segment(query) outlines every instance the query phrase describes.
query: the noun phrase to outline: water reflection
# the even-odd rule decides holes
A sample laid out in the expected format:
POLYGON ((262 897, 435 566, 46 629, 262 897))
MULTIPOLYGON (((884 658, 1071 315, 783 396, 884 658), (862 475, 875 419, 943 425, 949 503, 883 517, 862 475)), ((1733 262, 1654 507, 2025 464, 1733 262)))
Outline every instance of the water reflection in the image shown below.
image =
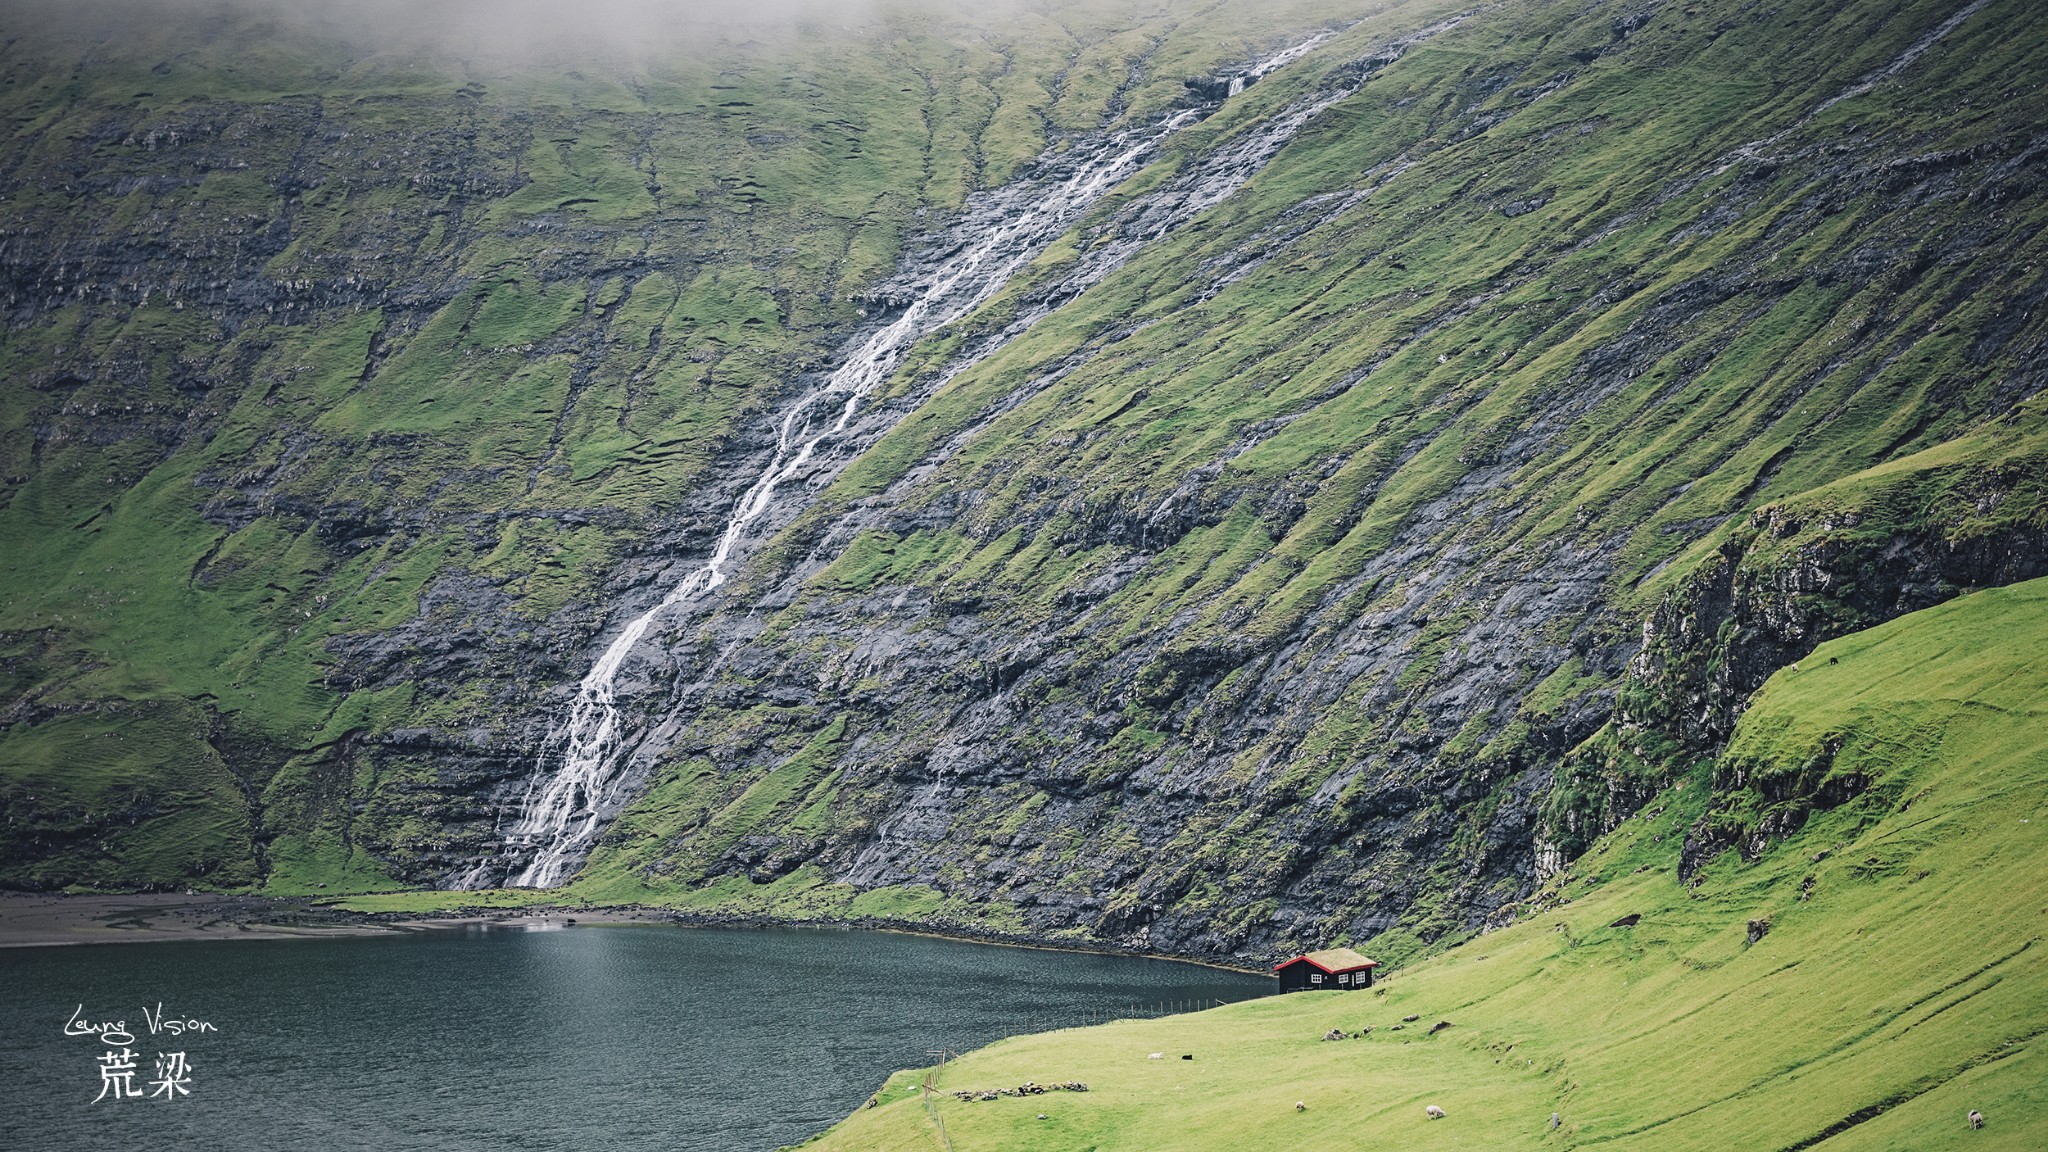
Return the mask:
POLYGON ((1150 1006, 1240 1000, 1269 990, 1270 980, 1169 962, 972 945, 913 936, 830 930, 721 930, 644 926, 578 927, 558 923, 514 929, 486 925, 403 938, 144 944, 0 951, 0 1016, 6 1064, 0 1077, 0 1148, 23 1149, 206 1147, 304 1149, 770 1149, 805 1138, 857 1106, 892 1069, 927 1064, 934 1049, 962 1050, 1024 1028, 1088 1022, 1150 1006), (134 1025, 139 1067, 161 1054, 183 1050, 192 1068, 189 1098, 100 1099, 99 1037, 63 1035, 72 1013, 134 1025), (142 1011, 161 1002, 172 1017, 209 1020, 219 1031, 195 1036, 148 1035, 142 1011))

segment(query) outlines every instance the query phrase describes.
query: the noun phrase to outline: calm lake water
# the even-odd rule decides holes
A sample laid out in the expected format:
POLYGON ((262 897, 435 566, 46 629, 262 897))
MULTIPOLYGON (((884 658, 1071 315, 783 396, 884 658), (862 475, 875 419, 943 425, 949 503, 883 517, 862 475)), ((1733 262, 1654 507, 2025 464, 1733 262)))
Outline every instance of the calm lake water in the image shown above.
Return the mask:
POLYGON ((734 1152, 771 1149, 810 1137, 862 1103, 892 1070, 933 1063, 932 1050, 974 1047, 1010 1032, 1094 1018, 1134 1004, 1245 999, 1270 990, 1272 980, 1168 962, 983 946, 885 933, 609 926, 547 931, 473 928, 388 938, 137 944, 0 950, 0 1149, 572 1149, 734 1152), (101 1054, 124 1046, 63 1032, 79 1005, 87 1022, 126 1021, 140 1098, 102 1098, 101 1054), (190 1094, 166 1099, 155 1063, 183 1051, 190 1094), (143 1010, 162 1003, 164 1019, 208 1021, 214 1031, 152 1034, 143 1010))

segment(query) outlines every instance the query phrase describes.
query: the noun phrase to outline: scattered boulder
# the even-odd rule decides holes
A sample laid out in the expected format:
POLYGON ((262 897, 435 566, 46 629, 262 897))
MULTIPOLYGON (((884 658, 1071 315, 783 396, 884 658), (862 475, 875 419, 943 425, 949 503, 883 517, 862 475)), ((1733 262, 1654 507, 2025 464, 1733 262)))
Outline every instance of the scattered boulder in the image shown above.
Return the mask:
POLYGON ((1637 925, 1642 919, 1641 914, 1631 914, 1623 916, 1611 923, 1608 927, 1615 928, 1631 928, 1637 925))
POLYGON ((1446 1020, 1442 1020, 1433 1025, 1428 1034, 1433 1035, 1441 1031, 1449 1028, 1453 1026, 1452 1022, 1446 1020))
POLYGON ((1345 1039, 1345 1034, 1341 1029, 1333 1028, 1322 1036, 1323 1041, 1330 1041, 1345 1039))
POLYGON ((1773 923, 1767 918, 1749 920, 1747 926, 1747 943, 1753 945, 1760 941, 1771 929, 1773 923))
POLYGON ((1403 1021, 1410 1023, 1415 1022, 1419 1020, 1419 1014, 1413 1014, 1402 1017, 1403 1021))

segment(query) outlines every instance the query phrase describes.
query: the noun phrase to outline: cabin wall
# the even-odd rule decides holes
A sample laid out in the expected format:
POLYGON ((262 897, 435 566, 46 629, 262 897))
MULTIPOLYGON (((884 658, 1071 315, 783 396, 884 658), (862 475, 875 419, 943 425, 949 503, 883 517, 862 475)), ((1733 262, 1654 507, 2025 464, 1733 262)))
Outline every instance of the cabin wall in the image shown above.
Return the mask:
POLYGON ((1309 990, 1353 990, 1373 987, 1373 970, 1369 968, 1347 974, 1350 980, 1341 983, 1338 975, 1326 974, 1305 962, 1288 966, 1277 971, 1281 993, 1309 990), (1321 982, 1316 981, 1316 977, 1322 977, 1321 982))

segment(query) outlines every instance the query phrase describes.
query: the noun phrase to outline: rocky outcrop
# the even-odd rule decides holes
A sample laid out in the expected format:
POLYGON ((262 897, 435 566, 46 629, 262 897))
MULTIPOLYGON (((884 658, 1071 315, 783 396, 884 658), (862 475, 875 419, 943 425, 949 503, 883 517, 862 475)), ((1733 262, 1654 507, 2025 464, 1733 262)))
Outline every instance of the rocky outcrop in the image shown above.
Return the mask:
POLYGON ((1242 91, 1247 84, 1255 82, 1257 78, 1241 75, 1192 76, 1184 82, 1190 102, 1196 104, 1218 103, 1242 91))
MULTIPOLYGON (((1954 447, 1812 493, 1757 509, 1656 605, 1642 626, 1642 644, 1628 664, 1608 731, 1565 761, 1546 817, 1548 838, 1561 845, 1557 862, 1638 809, 1688 766, 1721 750, 1753 694, 1779 669, 1798 666, 1818 645, 1981 588, 2002 586, 2048 574, 2048 523, 2039 512, 2048 489, 2048 469, 2006 429, 2038 419, 2016 410, 1954 447)), ((1713 773, 1715 808, 1687 838, 1681 871, 1689 876, 1721 849, 1738 846, 1749 859, 1802 825, 1809 812, 1839 806, 1872 782, 1831 778, 1823 762, 1787 778, 1757 779, 1745 763, 1722 760, 1713 773)))
MULTIPOLYGON (((2029 518, 1988 523, 1948 519, 1941 513, 1862 532, 1864 512, 1813 513, 1810 523, 1795 509, 1773 505, 1750 516, 1746 531, 1732 538, 1678 590, 1665 598, 1644 625, 1642 647, 1629 666, 1630 678, 1614 720, 1624 732, 1638 727, 1664 732, 1692 751, 1712 750, 1725 742, 1749 697, 1770 675, 1825 642, 1981 588, 1996 587, 2048 574, 2048 527, 2029 518)), ((1982 473, 1960 478, 1960 495, 1987 508, 2039 499, 2039 475, 1982 473)))

